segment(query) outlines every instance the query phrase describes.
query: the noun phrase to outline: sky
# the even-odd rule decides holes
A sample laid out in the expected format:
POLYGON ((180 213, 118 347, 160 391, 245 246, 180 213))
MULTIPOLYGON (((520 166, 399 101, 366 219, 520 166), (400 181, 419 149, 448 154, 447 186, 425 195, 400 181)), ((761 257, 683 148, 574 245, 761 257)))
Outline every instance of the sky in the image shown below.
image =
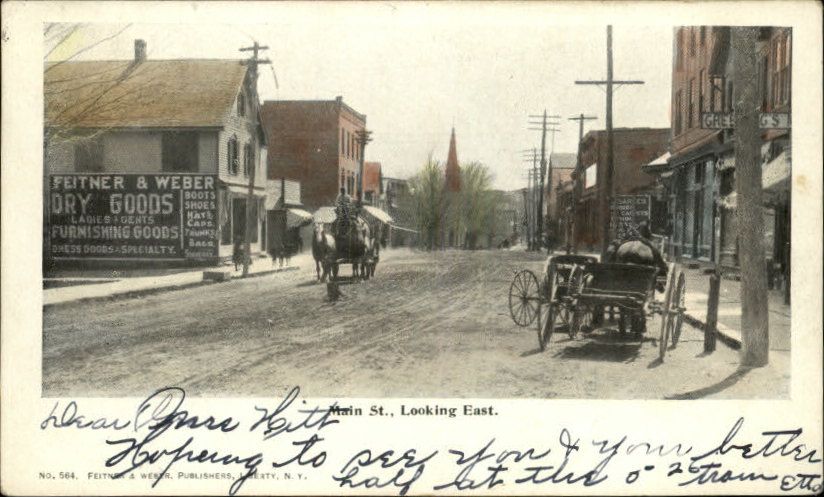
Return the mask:
MULTIPOLYGON (((459 162, 479 161, 490 168, 496 188, 511 189, 525 187, 527 165, 521 151, 540 146, 541 132, 529 129, 530 115, 548 114, 562 116, 553 144, 549 135, 546 146, 557 152, 577 152, 578 123, 567 119, 581 113, 599 118, 585 123, 585 130, 605 128, 605 92, 601 87, 574 85, 576 79, 593 80, 606 78, 606 25, 557 25, 541 11, 502 9, 500 5, 478 6, 466 15, 447 14, 422 4, 414 7, 372 3, 366 16, 362 8, 339 9, 332 15, 303 10, 300 15, 288 12, 258 24, 87 24, 77 30, 48 56, 55 61, 87 48, 76 59, 131 59, 134 39, 145 39, 149 59, 210 58, 240 58, 248 55, 237 50, 255 40, 269 47, 263 54, 273 61, 271 69, 263 67, 259 84, 260 99, 333 99, 340 94, 348 105, 365 115, 374 140, 366 148, 366 160, 382 162, 384 176, 405 178, 415 174, 431 154, 438 160, 446 160, 451 128, 455 127, 459 162)), ((614 74, 617 79, 644 79, 645 84, 618 88, 614 100, 615 127, 669 127, 672 26, 621 26, 613 29, 614 74)), ((45 52, 53 48, 47 38, 45 52)))

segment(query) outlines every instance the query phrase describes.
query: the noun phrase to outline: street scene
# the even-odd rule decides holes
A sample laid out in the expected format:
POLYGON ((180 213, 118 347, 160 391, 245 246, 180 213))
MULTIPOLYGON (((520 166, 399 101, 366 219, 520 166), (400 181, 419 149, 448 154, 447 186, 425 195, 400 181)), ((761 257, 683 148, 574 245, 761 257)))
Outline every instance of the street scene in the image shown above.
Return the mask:
MULTIPOLYGON (((592 36, 571 52, 575 29, 495 26, 500 41, 477 49, 467 40, 473 26, 434 26, 401 33, 373 26, 357 39, 330 26, 332 43, 304 43, 303 54, 285 53, 269 27, 228 28, 221 38, 189 26, 174 34, 161 25, 46 24, 45 28, 42 396, 138 397, 159 386, 177 385, 196 397, 244 397, 286 394, 294 385, 312 397, 378 397, 596 399, 789 399, 791 376, 791 28, 777 27, 675 26, 640 31, 593 25, 592 36), (532 74, 524 63, 544 50, 555 57, 551 74, 532 74), (505 43, 533 31, 543 41, 521 53, 505 43), (421 84, 414 105, 393 86, 421 84), (488 73, 466 54, 498 61, 488 73), (371 65, 391 58, 399 63, 382 74, 371 65), (372 61, 337 56, 339 45, 372 61), (168 44, 176 35, 201 42, 168 44), (642 62, 632 58, 640 48, 649 51, 642 62)), ((296 42, 312 35, 283 28, 296 42)))

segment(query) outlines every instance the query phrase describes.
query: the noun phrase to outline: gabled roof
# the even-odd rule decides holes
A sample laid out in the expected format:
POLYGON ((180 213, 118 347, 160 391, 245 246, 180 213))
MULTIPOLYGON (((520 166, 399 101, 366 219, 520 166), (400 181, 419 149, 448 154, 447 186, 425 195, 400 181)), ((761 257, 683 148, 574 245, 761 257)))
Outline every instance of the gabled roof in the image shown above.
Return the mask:
POLYGON ((133 60, 111 61, 75 61, 46 63, 44 71, 45 125, 74 128, 133 127, 220 127, 233 106, 248 69, 240 60, 188 59, 183 60, 148 60, 137 63, 133 60))

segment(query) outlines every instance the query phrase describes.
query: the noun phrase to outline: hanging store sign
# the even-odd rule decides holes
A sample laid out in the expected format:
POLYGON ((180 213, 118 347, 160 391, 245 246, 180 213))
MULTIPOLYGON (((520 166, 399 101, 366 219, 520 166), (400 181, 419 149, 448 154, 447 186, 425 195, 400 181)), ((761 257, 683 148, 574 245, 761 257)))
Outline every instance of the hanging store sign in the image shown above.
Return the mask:
POLYGON ((639 235, 638 227, 642 221, 646 221, 647 225, 650 226, 651 210, 650 195, 617 195, 613 197, 611 204, 612 226, 615 239, 623 240, 640 236, 639 235))
POLYGON ((49 213, 48 235, 50 243, 50 253, 53 258, 124 259, 196 259, 218 257, 217 175, 195 174, 55 174, 49 176, 49 195, 47 205, 49 213))
MULTIPOLYGON (((734 113, 712 112, 701 114, 701 128, 706 129, 730 129, 735 128, 734 113)), ((788 113, 761 113, 759 116, 759 127, 762 129, 791 129, 791 115, 788 113)))

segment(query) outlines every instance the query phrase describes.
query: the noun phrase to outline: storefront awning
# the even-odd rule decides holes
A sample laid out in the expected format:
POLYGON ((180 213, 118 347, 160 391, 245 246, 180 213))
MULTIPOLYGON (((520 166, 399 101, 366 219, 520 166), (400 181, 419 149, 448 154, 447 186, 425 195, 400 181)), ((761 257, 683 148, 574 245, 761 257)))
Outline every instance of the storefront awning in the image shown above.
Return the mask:
POLYGON ((287 228, 299 227, 304 226, 312 222, 313 216, 312 214, 302 209, 296 208, 287 208, 287 228))
POLYGON ((767 189, 789 189, 789 180, 791 176, 791 163, 786 151, 782 152, 771 161, 765 164, 762 168, 762 188, 767 189))
POLYGON ((661 174, 670 170, 669 160, 671 156, 670 152, 667 152, 652 161, 647 164, 641 166, 641 170, 649 174, 661 174))
POLYGON ((336 214, 333 207, 320 207, 312 216, 315 223, 322 224, 328 224, 334 222, 336 218, 336 214))
POLYGON ((378 220, 378 221, 386 224, 390 224, 394 222, 393 218, 389 214, 382 210, 373 206, 365 205, 362 207, 364 212, 378 220))

